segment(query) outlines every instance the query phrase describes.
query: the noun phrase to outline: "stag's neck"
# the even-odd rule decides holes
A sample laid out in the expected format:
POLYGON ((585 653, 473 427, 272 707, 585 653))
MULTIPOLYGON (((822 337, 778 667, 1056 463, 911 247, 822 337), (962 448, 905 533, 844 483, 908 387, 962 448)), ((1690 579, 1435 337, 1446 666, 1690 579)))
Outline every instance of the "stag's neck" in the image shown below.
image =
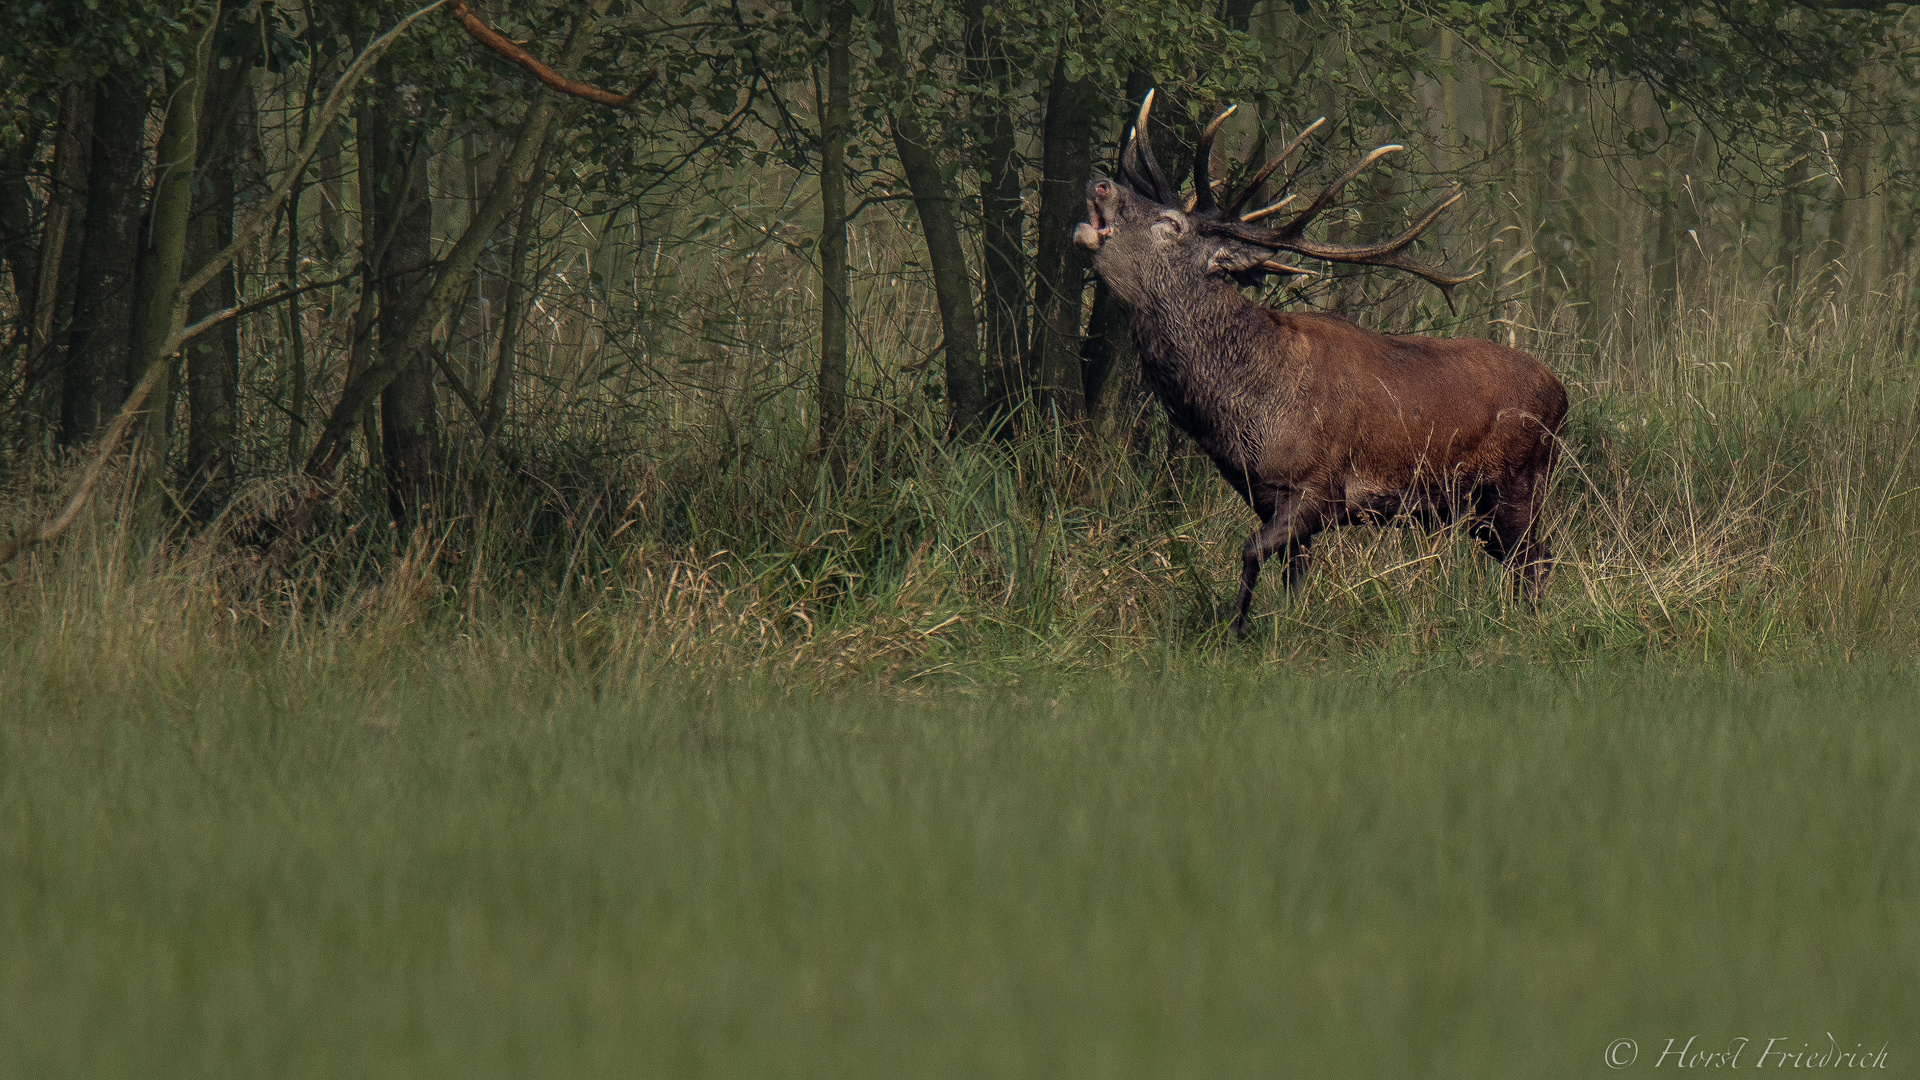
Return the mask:
POLYGON ((1210 281, 1198 295, 1151 298, 1144 307, 1132 309, 1132 325, 1146 380, 1166 407, 1171 420, 1190 435, 1224 470, 1236 464, 1241 454, 1251 451, 1250 430, 1275 408, 1272 391, 1284 379, 1287 350, 1277 347, 1278 329, 1270 315, 1227 283, 1210 281))
POLYGON ((1133 311, 1133 326, 1145 354, 1153 361, 1185 374, 1198 363, 1210 368, 1244 362, 1241 356, 1250 327, 1264 318, 1259 308, 1237 290, 1224 282, 1209 280, 1195 294, 1150 296, 1145 307, 1133 311))

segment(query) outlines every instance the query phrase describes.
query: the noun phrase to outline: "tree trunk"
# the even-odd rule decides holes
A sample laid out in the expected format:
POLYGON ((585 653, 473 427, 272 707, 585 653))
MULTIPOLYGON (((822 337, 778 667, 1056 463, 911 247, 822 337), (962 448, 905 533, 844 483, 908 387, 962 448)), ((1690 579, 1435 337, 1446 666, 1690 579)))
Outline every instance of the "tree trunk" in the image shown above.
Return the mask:
POLYGON ((874 0, 873 13, 880 46, 879 66, 901 96, 890 116, 895 146, 923 225, 944 335, 949 432, 957 437, 976 434, 984 417, 984 388, 970 278, 956 222, 954 208, 931 145, 916 117, 893 0, 874 0))
POLYGON ((373 177, 372 233, 381 247, 374 259, 379 300, 378 332, 381 363, 396 372, 380 396, 381 436, 390 509, 398 523, 416 522, 433 497, 439 452, 434 363, 428 350, 407 348, 408 333, 422 313, 432 281, 432 223, 424 124, 410 104, 411 97, 396 82, 391 64, 381 62, 357 148, 373 177))
POLYGON ((15 124, 21 129, 19 141, 0 166, 0 261, 4 261, 12 281, 16 301, 14 313, 18 326, 16 337, 24 339, 32 310, 31 298, 38 278, 37 264, 39 251, 38 234, 35 229, 36 199, 29 173, 41 154, 43 127, 27 117, 20 117, 15 124))
POLYGON ((847 191, 846 146, 850 131, 849 104, 851 82, 849 52, 853 11, 851 0, 835 0, 830 10, 827 44, 827 92, 821 139, 822 232, 818 248, 822 277, 821 355, 818 394, 820 448, 838 473, 843 460, 842 431, 845 422, 848 369, 847 337, 849 286, 846 207, 847 191))
POLYGON ((1088 253, 1070 240, 1074 225, 1084 212, 1086 183, 1090 177, 1093 92, 1090 79, 1069 80, 1064 46, 1054 60, 1043 127, 1043 171, 1037 227, 1039 232, 1033 307, 1038 321, 1030 345, 1029 370, 1036 372, 1040 403, 1064 423, 1077 424, 1086 418, 1086 396, 1081 357, 1082 310, 1088 253))
POLYGON ((1613 141, 1612 109, 1605 107, 1602 86, 1590 84, 1575 91, 1578 110, 1587 116, 1587 122, 1576 127, 1571 137, 1564 191, 1569 234, 1574 246, 1575 281, 1591 301, 1587 306, 1574 309, 1576 332, 1592 339, 1599 338, 1612 318, 1614 297, 1606 269, 1613 262, 1606 257, 1615 236, 1613 181, 1606 168, 1598 166, 1613 141))
POLYGON ((34 419, 33 440, 59 429, 67 351, 68 330, 77 282, 77 256, 83 244, 87 209, 86 189, 95 93, 90 85, 72 84, 64 92, 55 134, 50 193, 42 227, 28 322, 25 380, 29 413, 34 419))
POLYGON ((1843 186, 1841 210, 1836 216, 1842 245, 1841 257, 1849 272, 1849 291, 1856 301, 1864 299, 1880 282, 1883 275, 1882 256, 1885 246, 1885 200, 1881 190, 1884 174, 1881 139, 1870 102, 1877 81, 1871 68, 1858 74, 1858 85, 1846 120, 1840 157, 1843 186))
MULTIPOLYGON (((1097 282, 1084 345, 1083 385, 1089 415, 1099 422, 1110 417, 1112 422, 1127 424, 1126 439, 1130 449, 1144 456, 1151 433, 1150 394, 1140 379, 1138 359, 1125 306, 1103 280, 1097 282)), ((1130 70, 1124 94, 1128 103, 1137 103, 1152 84, 1149 74, 1137 65, 1130 70)), ((1116 155, 1135 116, 1130 109, 1122 118, 1111 144, 1116 155)), ((1156 143, 1156 157, 1161 153, 1156 143)))
MULTIPOLYGON (((1648 303, 1647 218, 1651 208, 1643 193, 1652 190, 1645 156, 1636 156, 1623 162, 1630 181, 1613 187, 1619 211, 1616 216, 1615 321, 1620 341, 1616 350, 1623 358, 1639 345, 1650 322, 1645 309, 1648 303)), ((1645 129, 1656 120, 1651 96, 1642 87, 1629 83, 1620 107, 1631 127, 1645 129)))
MULTIPOLYGON (((499 177, 464 232, 439 263, 430 289, 396 350, 383 349, 380 358, 353 372, 302 469, 319 495, 326 492, 368 405, 393 382, 407 362, 430 346, 435 327, 464 292, 496 229, 513 209, 534 170, 558 106, 550 91, 534 92, 499 177)), ((577 17, 571 36, 572 43, 558 66, 561 71, 572 69, 594 42, 589 16, 577 17)), ((298 535, 311 515, 314 503, 311 499, 284 522, 290 535, 298 535)))
POLYGON ((1796 299, 1800 269, 1805 258, 1804 237, 1806 201, 1804 191, 1807 185, 1812 147, 1808 136, 1802 135, 1794 142, 1790 164, 1784 173, 1779 211, 1778 237, 1775 264, 1783 269, 1784 296, 1789 304, 1796 299))
MULTIPOLYGON (((128 388, 141 380, 153 364, 177 365, 175 356, 166 354, 173 329, 185 323, 186 305, 178 302, 198 169, 199 114, 214 35, 211 27, 194 30, 198 46, 193 64, 183 76, 169 80, 166 117, 155 157, 155 181, 149 220, 151 242, 143 261, 140 291, 146 298, 141 322, 134 327, 135 346, 126 375, 128 388)), ((136 509, 135 536, 148 536, 157 528, 163 509, 173 396, 170 392, 163 402, 149 406, 143 428, 144 459, 136 509)))
POLYGON ((78 258, 75 302, 63 389, 61 440, 64 445, 80 445, 118 409, 126 394, 129 350, 133 339, 132 312, 140 235, 149 87, 143 73, 104 78, 98 88, 89 157, 86 227, 78 258))
POLYGON ((998 12, 990 11, 984 0, 967 0, 966 15, 969 31, 967 64, 969 80, 978 88, 969 104, 978 140, 974 154, 981 192, 984 303, 986 331, 983 365, 988 409, 1003 432, 1011 426, 1008 418, 1025 382, 1020 370, 1026 321, 1024 211, 1012 100, 1014 91, 998 12))
POLYGON ((330 124, 323 133, 316 164, 318 180, 320 231, 319 242, 321 255, 330 262, 338 259, 345 249, 344 164, 344 147, 338 124, 330 124))
MULTIPOLYGON (((231 496, 233 477, 233 446, 236 430, 239 344, 239 320, 231 318, 187 345, 186 376, 189 420, 187 466, 188 507, 197 520, 206 521, 224 507, 231 496)), ((252 130, 254 105, 248 78, 250 64, 238 60, 210 72, 199 134, 202 184, 189 227, 186 265, 198 269, 232 243, 237 191, 247 131, 252 130)), ((230 261, 208 286, 189 300, 188 321, 195 321, 238 304, 238 266, 230 261)))
POLYGON ((538 155, 532 175, 521 201, 507 268, 507 286, 502 304, 501 323, 495 368, 487 393, 485 416, 481 423, 483 439, 490 441, 495 437, 505 420, 515 370, 519 339, 526 319, 526 269, 529 250, 533 243, 539 205, 543 198, 548 176, 547 161, 552 149, 550 134, 538 155))

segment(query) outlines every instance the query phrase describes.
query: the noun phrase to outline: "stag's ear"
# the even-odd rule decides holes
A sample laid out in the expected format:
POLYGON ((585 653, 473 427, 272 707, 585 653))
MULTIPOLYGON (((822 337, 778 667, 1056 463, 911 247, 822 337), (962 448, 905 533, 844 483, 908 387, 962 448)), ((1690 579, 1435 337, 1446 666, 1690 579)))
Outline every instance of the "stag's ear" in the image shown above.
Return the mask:
POLYGON ((1207 268, 1208 273, 1220 273, 1230 275, 1241 275, 1260 269, 1262 263, 1274 256, 1270 250, 1233 238, 1220 239, 1208 259, 1207 268))

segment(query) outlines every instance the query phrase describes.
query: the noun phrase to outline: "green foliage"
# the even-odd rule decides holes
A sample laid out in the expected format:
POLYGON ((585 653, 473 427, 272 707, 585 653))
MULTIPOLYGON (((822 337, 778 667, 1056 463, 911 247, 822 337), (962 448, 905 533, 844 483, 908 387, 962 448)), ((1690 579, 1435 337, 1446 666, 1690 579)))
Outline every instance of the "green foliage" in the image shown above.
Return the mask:
POLYGON ((60 84, 75 79, 93 79, 155 63, 179 66, 185 52, 191 52, 190 30, 212 18, 219 5, 213 0, 199 0, 157 6, 135 0, 84 0, 79 4, 30 0, 9 0, 0 19, 7 30, 0 54, 6 61, 5 78, 14 81, 14 92, 29 95, 47 93, 60 84))

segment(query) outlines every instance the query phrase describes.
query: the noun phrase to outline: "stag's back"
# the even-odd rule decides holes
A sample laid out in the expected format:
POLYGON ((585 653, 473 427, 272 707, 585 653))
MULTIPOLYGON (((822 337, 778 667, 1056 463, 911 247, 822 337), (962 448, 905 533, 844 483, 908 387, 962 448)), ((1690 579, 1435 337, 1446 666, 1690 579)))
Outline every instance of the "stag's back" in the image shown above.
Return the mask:
POLYGON ((1404 491, 1422 470, 1467 473, 1492 481, 1538 460, 1558 429, 1568 407, 1562 383, 1530 354, 1481 339, 1377 334, 1332 315, 1287 313, 1261 308, 1273 330, 1263 351, 1280 390, 1267 403, 1253 471, 1281 485, 1351 473, 1360 486, 1404 491))

